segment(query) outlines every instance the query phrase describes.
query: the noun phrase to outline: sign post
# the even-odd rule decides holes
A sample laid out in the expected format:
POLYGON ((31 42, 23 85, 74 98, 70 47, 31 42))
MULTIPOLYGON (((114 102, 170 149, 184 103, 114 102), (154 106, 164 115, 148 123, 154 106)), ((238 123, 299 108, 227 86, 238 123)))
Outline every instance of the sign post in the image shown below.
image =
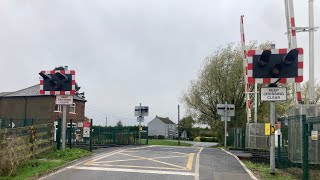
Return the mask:
POLYGON ((144 116, 148 116, 149 112, 149 107, 147 106, 141 106, 141 104, 140 102, 140 106, 136 106, 135 109, 135 116, 137 116, 137 120, 139 123, 139 137, 138 144, 141 145, 141 130, 142 132, 141 122, 145 121, 144 120, 144 116))
POLYGON ((265 87, 261 88, 261 101, 270 101, 270 117, 269 115, 270 120, 270 124, 266 124, 265 128, 266 130, 265 131, 266 135, 270 135, 270 172, 271 174, 275 174, 275 133, 274 135, 275 127, 275 120, 276 116, 275 107, 275 101, 286 101, 287 99, 287 92, 286 88, 276 87, 276 86, 275 82, 274 84, 270 84, 269 87, 265 87))
POLYGON ((225 123, 224 143, 224 147, 228 146, 227 145, 227 122, 229 118, 234 116, 235 114, 235 105, 233 104, 227 104, 227 102, 224 103, 226 104, 217 104, 217 114, 220 115, 221 119, 223 119, 225 123))

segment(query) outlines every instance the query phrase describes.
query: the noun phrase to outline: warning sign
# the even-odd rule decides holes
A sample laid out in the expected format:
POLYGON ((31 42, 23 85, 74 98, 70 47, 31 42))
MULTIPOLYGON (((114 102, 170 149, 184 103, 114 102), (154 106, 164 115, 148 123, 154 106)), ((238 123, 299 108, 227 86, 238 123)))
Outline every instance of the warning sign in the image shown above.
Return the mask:
POLYGON ((318 131, 313 130, 312 132, 311 130, 311 138, 312 140, 317 141, 318 139, 318 131))
POLYGON ((56 104, 59 105, 72 105, 73 103, 73 96, 65 95, 58 95, 60 96, 56 96, 56 104))
POLYGON ((83 125, 83 137, 90 137, 90 122, 84 122, 83 125))
POLYGON ((276 87, 264 87, 266 88, 261 88, 261 101, 286 101, 287 99, 287 93, 286 88, 276 87))

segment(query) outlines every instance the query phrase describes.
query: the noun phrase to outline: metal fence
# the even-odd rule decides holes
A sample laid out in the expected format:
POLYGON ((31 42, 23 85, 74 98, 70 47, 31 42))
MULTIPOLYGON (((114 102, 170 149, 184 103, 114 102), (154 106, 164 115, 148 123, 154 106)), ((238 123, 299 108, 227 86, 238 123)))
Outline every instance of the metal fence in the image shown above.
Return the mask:
POLYGON ((244 149, 245 147, 245 138, 246 128, 232 128, 230 132, 228 134, 227 145, 230 146, 235 149, 244 149))
MULTIPOLYGON (((139 129, 134 127, 115 127, 93 126, 90 127, 90 137, 83 137, 83 133, 84 129, 83 127, 77 127, 77 125, 71 121, 68 124, 66 132, 66 146, 73 147, 80 147, 87 148, 91 150, 93 148, 106 147, 118 145, 132 145, 139 144, 138 140, 139 134, 139 129), (74 124, 71 127, 70 124, 74 124)), ((60 149, 61 146, 61 119, 57 119, 60 123, 56 123, 57 125, 56 135, 55 139, 57 144, 57 148, 60 149)), ((142 144, 148 144, 148 128, 144 127, 141 131, 142 144)))
POLYGON ((246 126, 246 148, 251 149, 258 149, 265 150, 269 149, 269 136, 266 136, 265 133, 265 124, 263 123, 247 123, 246 126))
MULTIPOLYGON (((291 162, 296 163, 302 163, 303 161, 303 126, 303 116, 289 116, 291 117, 282 118, 278 119, 281 121, 281 126, 282 139, 281 141, 284 145, 280 147, 282 152, 287 152, 288 154, 288 158, 291 162)), ((320 164, 320 139, 316 140, 311 140, 310 136, 308 139, 308 144, 309 164, 320 164)), ((306 122, 312 123, 318 121, 320 117, 308 117, 307 119, 306 117, 306 122)), ((314 124, 313 126, 313 130, 320 132, 320 125, 318 124, 314 124)))

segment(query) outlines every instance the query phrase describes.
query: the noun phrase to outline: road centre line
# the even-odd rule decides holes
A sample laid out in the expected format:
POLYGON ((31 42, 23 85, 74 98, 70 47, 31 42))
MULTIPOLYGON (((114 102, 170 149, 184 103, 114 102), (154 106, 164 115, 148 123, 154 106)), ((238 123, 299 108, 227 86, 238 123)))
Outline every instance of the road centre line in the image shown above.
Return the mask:
MULTIPOLYGON (((134 169, 118 168, 114 168, 96 167, 90 167, 82 166, 78 166, 76 167, 72 167, 73 168, 71 169, 88 170, 105 171, 122 172, 142 173, 149 174, 158 174, 175 175, 191 176, 195 176, 195 173, 190 172, 186 172, 168 171, 162 171, 152 170, 134 169)), ((71 167, 69 167, 67 168, 71 168, 71 167)))
POLYGON ((131 157, 140 158, 146 160, 148 160, 159 163, 171 166, 183 169, 185 169, 185 167, 180 166, 173 164, 160 161, 149 158, 142 157, 138 156, 131 155, 119 152, 118 154, 126 155, 131 157))

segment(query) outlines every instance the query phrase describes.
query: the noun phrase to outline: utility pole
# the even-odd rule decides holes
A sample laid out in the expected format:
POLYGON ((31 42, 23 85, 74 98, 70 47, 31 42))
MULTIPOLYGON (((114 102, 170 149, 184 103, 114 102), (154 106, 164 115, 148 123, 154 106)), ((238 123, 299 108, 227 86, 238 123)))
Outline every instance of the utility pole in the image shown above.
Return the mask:
POLYGON ((106 116, 106 121, 105 125, 107 128, 107 118, 106 116))
POLYGON ((180 147, 180 107, 178 104, 178 144, 180 147))

